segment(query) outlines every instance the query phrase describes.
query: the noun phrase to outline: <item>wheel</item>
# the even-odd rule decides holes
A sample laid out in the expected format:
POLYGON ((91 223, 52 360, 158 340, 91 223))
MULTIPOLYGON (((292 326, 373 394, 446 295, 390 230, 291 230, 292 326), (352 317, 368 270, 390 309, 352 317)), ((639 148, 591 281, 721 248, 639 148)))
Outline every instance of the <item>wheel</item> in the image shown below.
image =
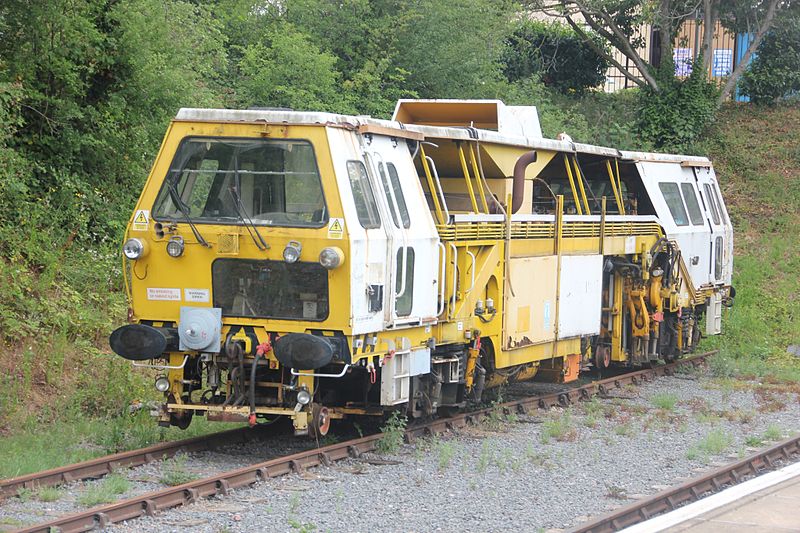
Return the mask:
POLYGON ((594 365, 598 370, 602 371, 610 366, 611 358, 611 351, 610 347, 603 345, 598 345, 595 350, 594 359, 594 365))
POLYGON ((328 409, 320 404, 314 404, 313 403, 308 427, 309 431, 309 436, 317 438, 326 436, 330 428, 331 420, 328 409))

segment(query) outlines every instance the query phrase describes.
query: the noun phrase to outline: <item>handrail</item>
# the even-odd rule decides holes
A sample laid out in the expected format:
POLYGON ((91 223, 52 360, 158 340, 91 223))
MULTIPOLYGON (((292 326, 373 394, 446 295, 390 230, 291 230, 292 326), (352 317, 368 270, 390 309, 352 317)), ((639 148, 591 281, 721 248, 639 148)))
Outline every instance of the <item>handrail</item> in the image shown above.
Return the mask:
POLYGON ((452 243, 448 243, 453 253, 453 272, 452 295, 448 309, 448 318, 452 318, 454 315, 454 311, 457 293, 457 280, 458 270, 457 266, 458 252, 457 248, 455 244, 451 242, 452 243))
POLYGON ((425 150, 422 142, 419 142, 420 155, 422 156, 420 160, 428 182, 428 186, 434 206, 434 207, 439 223, 444 224, 448 223, 448 219, 444 218, 437 193, 436 192, 432 173, 428 164, 428 157, 425 153, 425 150))
POLYGON ((459 158, 467 189, 473 210, 476 213, 480 213, 474 192, 468 167, 462 144, 458 141, 457 143, 459 158))
POLYGON ((443 242, 437 242, 437 246, 440 250, 440 261, 441 265, 439 269, 439 287, 438 291, 439 295, 439 302, 437 302, 437 318, 444 312, 446 297, 445 293, 446 279, 446 248, 443 242))
POLYGON ((468 250, 465 250, 466 254, 470 256, 472 261, 471 268, 471 286, 465 291, 465 295, 469 293, 473 290, 475 283, 475 271, 477 264, 476 257, 474 253, 468 250))
POLYGON ((310 372, 303 372, 297 371, 293 368, 290 369, 291 374, 295 376, 306 376, 315 377, 334 378, 338 378, 343 377, 351 365, 349 364, 345 364, 343 370, 338 374, 325 374, 310 372))
POLYGON ((431 168, 433 177, 435 178, 435 183, 437 187, 438 193, 441 198, 441 205, 443 210, 445 222, 449 221, 450 216, 449 211, 447 207, 446 200, 443 191, 441 187, 440 179, 438 173, 434 160, 429 156, 425 156, 431 168))

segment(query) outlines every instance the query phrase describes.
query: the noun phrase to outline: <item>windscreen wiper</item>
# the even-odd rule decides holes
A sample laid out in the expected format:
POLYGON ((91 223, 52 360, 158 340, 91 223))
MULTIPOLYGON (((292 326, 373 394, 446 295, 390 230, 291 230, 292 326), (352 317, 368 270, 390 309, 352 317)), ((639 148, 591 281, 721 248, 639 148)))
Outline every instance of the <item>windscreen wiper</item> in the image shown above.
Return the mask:
POLYGON ((188 207, 181 199, 174 181, 170 179, 168 189, 172 200, 189 225, 197 241, 205 247, 210 248, 211 246, 203 237, 197 229, 193 222, 192 222, 188 207))
POLYGON ((229 192, 233 200, 234 206, 241 222, 244 224, 254 243, 259 250, 262 251, 269 249, 269 246, 263 238, 244 207, 240 197, 233 188, 228 188, 229 192))

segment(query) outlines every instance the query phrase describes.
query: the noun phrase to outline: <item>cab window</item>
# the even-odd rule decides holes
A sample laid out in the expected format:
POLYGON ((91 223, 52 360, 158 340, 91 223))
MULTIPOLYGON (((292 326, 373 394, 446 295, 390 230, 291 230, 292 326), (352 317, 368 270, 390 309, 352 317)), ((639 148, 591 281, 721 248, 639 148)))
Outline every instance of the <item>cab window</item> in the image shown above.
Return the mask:
POLYGON ((669 182, 660 182, 659 187, 677 226, 685 226, 690 225, 677 183, 669 182))
POLYGON ((703 217, 692 183, 682 183, 681 188, 686 205, 688 209, 690 219, 693 225, 703 225, 703 217))
POLYGON ((348 161, 347 166, 348 174, 357 214, 359 221, 363 228, 368 229, 379 228, 381 224, 373 191, 365 166, 361 161, 348 161))
POLYGON ((235 138, 205 138, 193 137, 184 139, 179 146, 153 208, 154 218, 158 220, 173 220, 191 218, 194 222, 225 224, 248 224, 284 226, 322 226, 328 220, 321 182, 312 145, 308 141, 235 138))

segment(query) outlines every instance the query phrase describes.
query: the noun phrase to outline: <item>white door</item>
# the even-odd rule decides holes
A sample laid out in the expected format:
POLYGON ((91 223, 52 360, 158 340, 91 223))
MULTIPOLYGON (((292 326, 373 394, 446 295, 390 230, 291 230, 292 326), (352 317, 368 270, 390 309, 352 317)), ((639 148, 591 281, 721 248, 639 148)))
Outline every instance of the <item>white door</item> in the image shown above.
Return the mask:
POLYGON ((706 221, 711 230, 709 247, 710 265, 709 272, 712 284, 723 283, 730 284, 732 269, 732 227, 720 194, 713 170, 709 167, 692 167, 692 171, 698 187, 700 189, 706 215, 706 221))
POLYGON ((430 322, 436 318, 436 267, 438 263, 438 236, 423 195, 407 144, 404 140, 380 135, 372 135, 364 145, 365 157, 370 163, 374 189, 383 213, 387 237, 386 274, 387 281, 384 317, 386 328, 430 322))

